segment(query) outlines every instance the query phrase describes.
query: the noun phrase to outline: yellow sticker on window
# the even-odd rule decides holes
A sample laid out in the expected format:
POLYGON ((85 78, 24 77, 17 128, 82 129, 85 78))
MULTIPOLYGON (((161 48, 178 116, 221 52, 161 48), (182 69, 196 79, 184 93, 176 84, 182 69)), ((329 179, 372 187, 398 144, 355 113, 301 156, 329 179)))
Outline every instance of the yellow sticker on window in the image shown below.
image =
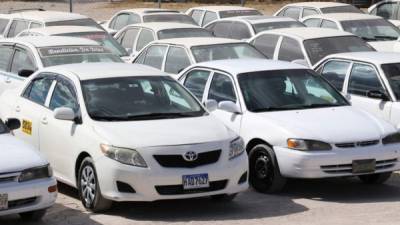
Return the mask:
POLYGON ((32 122, 24 119, 22 122, 22 132, 23 132, 29 135, 32 135, 32 122))

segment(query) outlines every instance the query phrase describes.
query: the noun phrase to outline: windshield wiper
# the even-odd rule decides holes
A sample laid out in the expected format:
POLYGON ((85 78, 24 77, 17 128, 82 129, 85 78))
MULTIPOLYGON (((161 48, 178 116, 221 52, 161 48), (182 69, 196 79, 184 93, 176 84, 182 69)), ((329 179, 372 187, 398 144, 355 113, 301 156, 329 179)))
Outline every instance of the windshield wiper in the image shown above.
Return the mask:
POLYGON ((390 36, 378 35, 373 37, 375 37, 375 39, 382 39, 397 40, 398 38, 399 37, 390 36))
POLYGON ((153 113, 137 115, 133 115, 120 117, 121 120, 129 121, 136 120, 147 120, 158 119, 171 118, 175 118, 194 117, 203 115, 203 113, 197 112, 192 112, 190 113, 153 113))
POLYGON ((377 39, 376 38, 364 37, 360 37, 365 41, 377 41, 377 39))
POLYGON ((284 106, 278 107, 274 107, 270 106, 272 107, 260 108, 252 110, 254 112, 259 112, 276 111, 293 110, 300 108, 296 106, 297 107, 289 106, 291 107, 284 106))
POLYGON ((317 108, 330 107, 334 107, 343 106, 342 104, 338 104, 326 103, 314 103, 312 104, 304 105, 303 108, 317 108))

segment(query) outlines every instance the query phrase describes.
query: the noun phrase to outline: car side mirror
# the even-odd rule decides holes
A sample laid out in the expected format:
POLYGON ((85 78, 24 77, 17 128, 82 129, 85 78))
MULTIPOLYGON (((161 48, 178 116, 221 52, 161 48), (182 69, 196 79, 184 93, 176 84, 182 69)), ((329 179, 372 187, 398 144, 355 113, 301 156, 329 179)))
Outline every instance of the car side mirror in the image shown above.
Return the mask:
POLYGON ((237 103, 235 103, 231 101, 221 101, 218 105, 218 109, 232 113, 237 114, 241 114, 241 110, 239 108, 236 104, 237 103))
POLYGON ((34 73, 34 71, 32 70, 26 69, 22 69, 18 71, 18 75, 21 77, 27 78, 28 77, 34 73))
POLYGON ((382 92, 378 90, 374 90, 372 91, 368 91, 367 93, 367 97, 375 99, 379 99, 383 101, 388 101, 390 100, 389 96, 385 93, 382 92))
POLYGON ((218 107, 218 102, 216 100, 210 99, 211 100, 207 100, 204 104, 207 109, 207 110, 211 112, 216 110, 218 107))
POLYGON ((59 107, 61 108, 56 108, 54 111, 54 118, 60 120, 75 121, 76 116, 74 112, 71 108, 65 107, 59 107))
POLYGON ((20 128, 21 126, 20 120, 15 118, 9 118, 5 123, 5 124, 8 128, 10 130, 16 130, 20 128))

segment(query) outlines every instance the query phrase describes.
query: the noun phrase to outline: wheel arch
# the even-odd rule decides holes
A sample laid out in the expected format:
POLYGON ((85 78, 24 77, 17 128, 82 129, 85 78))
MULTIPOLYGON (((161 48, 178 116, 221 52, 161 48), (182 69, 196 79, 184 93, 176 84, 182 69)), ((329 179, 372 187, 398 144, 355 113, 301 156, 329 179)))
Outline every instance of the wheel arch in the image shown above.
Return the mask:
POLYGON ((252 149, 256 146, 260 144, 264 144, 268 146, 272 149, 273 149, 273 146, 271 144, 264 140, 260 138, 254 138, 252 139, 247 143, 246 148, 246 152, 249 153, 250 153, 251 149, 252 149))
POLYGON ((84 159, 88 157, 91 157, 91 155, 85 151, 81 152, 77 158, 75 165, 75 179, 77 182, 78 178, 78 175, 80 167, 84 159))

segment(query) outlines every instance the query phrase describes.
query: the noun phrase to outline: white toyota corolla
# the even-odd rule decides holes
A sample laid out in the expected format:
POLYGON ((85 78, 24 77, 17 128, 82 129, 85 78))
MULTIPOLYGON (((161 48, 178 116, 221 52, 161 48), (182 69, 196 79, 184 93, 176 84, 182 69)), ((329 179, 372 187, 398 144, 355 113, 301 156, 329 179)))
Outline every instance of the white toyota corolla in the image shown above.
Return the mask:
POLYGON ((47 161, 32 147, 15 138, 10 131, 20 128, 20 121, 16 119, 8 119, 5 124, 0 119, 0 210, 0 216, 15 214, 19 214, 23 220, 29 220, 34 221, 39 220, 45 215, 46 209, 52 206, 56 200, 57 192, 56 180, 52 175, 52 170, 47 161))
POLYGON ((244 138, 249 156, 250 167, 249 171, 251 184, 258 190, 264 192, 271 192, 280 190, 284 185, 287 178, 320 178, 350 176, 357 176, 366 183, 380 183, 386 181, 390 176, 392 172, 400 169, 400 134, 394 126, 368 113, 351 106, 346 99, 325 80, 314 72, 300 65, 279 61, 249 59, 247 60, 221 60, 194 65, 182 72, 181 82, 210 108, 218 106, 213 114, 222 120, 225 124, 244 138))
POLYGON ((195 98, 175 80, 158 70, 144 65, 128 65, 117 63, 96 63, 92 64, 76 64, 43 69, 32 76, 20 89, 5 91, 0 101, 9 107, 1 108, 3 115, 11 115, 23 121, 23 129, 15 132, 16 136, 36 146, 48 159, 52 165, 57 179, 78 188, 84 207, 95 212, 110 207, 112 201, 149 201, 210 196, 219 199, 231 200, 238 193, 248 188, 247 175, 248 161, 241 138, 207 112, 195 98))

